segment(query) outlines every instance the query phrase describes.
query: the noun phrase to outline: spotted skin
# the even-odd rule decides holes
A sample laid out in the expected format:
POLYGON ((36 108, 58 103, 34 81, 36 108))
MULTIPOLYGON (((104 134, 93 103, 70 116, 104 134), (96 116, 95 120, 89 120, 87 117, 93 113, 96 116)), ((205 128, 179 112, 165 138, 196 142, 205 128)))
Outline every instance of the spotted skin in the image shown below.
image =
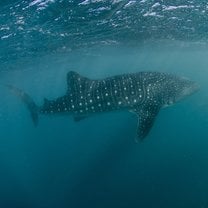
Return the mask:
POLYGON ((117 76, 111 77, 101 80, 90 80, 81 76, 74 72, 69 72, 67 82, 68 80, 68 90, 66 95, 55 100, 51 101, 45 100, 43 107, 41 109, 41 113, 45 114, 63 112, 67 112, 71 113, 75 115, 88 115, 94 113, 104 112, 109 111, 132 108, 143 103, 147 93, 144 88, 144 85, 141 80, 141 76, 138 76, 138 74, 131 74, 133 75, 126 74, 121 76, 117 76))
POLYGON ((162 107, 168 106, 195 92, 198 88, 195 83, 187 79, 168 74, 156 72, 142 72, 131 74, 126 74, 114 76, 98 80, 92 80, 82 76, 75 72, 71 71, 67 75, 67 82, 68 86, 67 93, 63 96, 51 101, 45 99, 43 106, 39 108, 39 113, 44 114, 69 113, 74 116, 75 121, 79 121, 86 117, 95 113, 105 112, 119 110, 128 110, 135 113, 138 117, 139 123, 138 121, 137 138, 142 139, 146 137, 152 127, 156 117, 162 107))

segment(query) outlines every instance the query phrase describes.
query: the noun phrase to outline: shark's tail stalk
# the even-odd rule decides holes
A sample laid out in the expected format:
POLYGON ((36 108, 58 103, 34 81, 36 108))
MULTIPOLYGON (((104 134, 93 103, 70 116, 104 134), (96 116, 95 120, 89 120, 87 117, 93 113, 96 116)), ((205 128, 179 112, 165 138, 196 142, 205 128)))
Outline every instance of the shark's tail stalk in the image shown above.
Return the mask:
POLYGON ((30 96, 26 93, 20 89, 17 88, 11 85, 5 85, 13 94, 20 98, 27 107, 31 115, 32 119, 33 122, 36 127, 38 124, 38 115, 39 109, 38 107, 30 96))

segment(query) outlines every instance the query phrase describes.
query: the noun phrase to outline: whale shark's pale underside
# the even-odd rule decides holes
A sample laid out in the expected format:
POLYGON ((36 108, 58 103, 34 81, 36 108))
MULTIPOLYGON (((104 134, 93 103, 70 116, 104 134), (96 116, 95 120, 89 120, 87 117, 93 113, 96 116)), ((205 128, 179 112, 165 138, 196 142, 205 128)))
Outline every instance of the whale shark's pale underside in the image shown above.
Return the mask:
POLYGON ((68 88, 66 94, 54 100, 50 100, 44 99, 44 103, 42 106, 38 107, 29 95, 18 89, 10 85, 6 86, 22 99, 27 106, 31 114, 34 124, 38 125, 38 115, 41 114, 47 115, 48 114, 69 113, 73 115, 75 121, 78 121, 96 113, 120 110, 127 110, 136 114, 138 118, 137 138, 142 139, 146 137, 154 123, 155 119, 161 108, 170 105, 195 92, 199 88, 197 84, 189 79, 169 74, 157 72, 141 72, 130 74, 123 74, 96 80, 84 77, 73 71, 70 71, 67 75, 67 84, 68 88))

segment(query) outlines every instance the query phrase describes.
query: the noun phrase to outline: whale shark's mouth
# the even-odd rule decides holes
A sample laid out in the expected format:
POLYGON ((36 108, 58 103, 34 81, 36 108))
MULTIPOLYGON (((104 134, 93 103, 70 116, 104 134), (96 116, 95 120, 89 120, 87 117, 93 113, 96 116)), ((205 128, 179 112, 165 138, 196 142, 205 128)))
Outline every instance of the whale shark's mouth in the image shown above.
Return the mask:
POLYGON ((189 81, 190 82, 190 86, 186 88, 183 90, 184 96, 186 96, 187 94, 187 96, 197 92, 197 90, 198 92, 200 88, 199 84, 195 83, 197 82, 189 81))
POLYGON ((195 83, 193 87, 193 93, 198 92, 200 89, 200 85, 197 83, 195 83))
POLYGON ((184 83, 180 94, 176 100, 178 101, 184 98, 197 92, 200 90, 200 85, 197 83, 186 78, 183 78, 184 83))

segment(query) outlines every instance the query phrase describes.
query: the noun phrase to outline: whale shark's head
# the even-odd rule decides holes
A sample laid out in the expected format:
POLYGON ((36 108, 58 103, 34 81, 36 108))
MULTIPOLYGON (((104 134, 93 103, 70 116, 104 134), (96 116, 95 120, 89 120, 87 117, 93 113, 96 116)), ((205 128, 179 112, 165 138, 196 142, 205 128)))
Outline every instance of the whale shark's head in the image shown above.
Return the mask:
POLYGON ((181 99, 190 95, 198 91, 200 87, 199 86, 196 82, 195 82, 186 78, 184 78, 182 77, 180 81, 181 81, 181 91, 178 96, 178 100, 182 100, 181 99))
POLYGON ((166 83, 165 89, 166 93, 166 98, 164 101, 165 106, 173 104, 181 100, 194 93, 198 91, 200 87, 199 86, 197 83, 187 78, 183 77, 172 76, 166 83))

